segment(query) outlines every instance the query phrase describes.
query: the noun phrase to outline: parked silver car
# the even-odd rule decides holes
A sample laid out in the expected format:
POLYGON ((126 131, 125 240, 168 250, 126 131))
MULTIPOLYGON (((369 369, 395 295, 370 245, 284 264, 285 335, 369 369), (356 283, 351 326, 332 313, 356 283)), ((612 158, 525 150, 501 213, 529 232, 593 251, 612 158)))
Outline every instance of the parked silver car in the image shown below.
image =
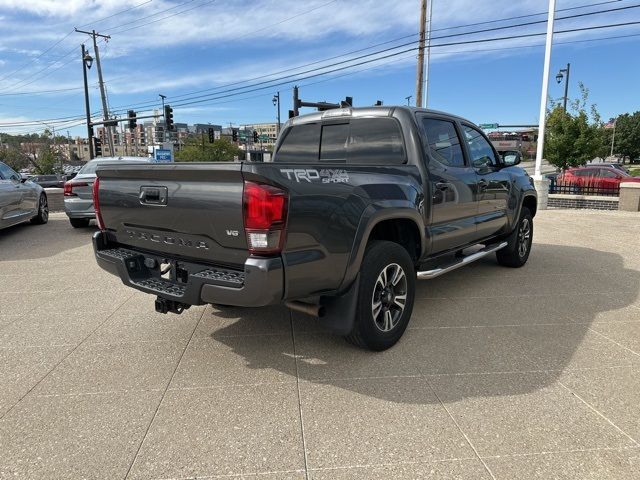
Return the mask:
POLYGON ((96 177, 96 170, 99 165, 107 165, 137 162, 149 162, 152 160, 147 157, 104 157, 89 161, 80 169, 75 177, 64 184, 64 203, 65 211, 70 221, 71 225, 75 228, 87 227, 92 219, 95 219, 95 212, 93 204, 92 191, 93 184, 96 177))
POLYGON ((47 223, 49 215, 47 197, 43 187, 24 178, 5 164, 0 161, 0 229, 8 227, 23 222, 30 221, 35 224, 43 224, 47 223))

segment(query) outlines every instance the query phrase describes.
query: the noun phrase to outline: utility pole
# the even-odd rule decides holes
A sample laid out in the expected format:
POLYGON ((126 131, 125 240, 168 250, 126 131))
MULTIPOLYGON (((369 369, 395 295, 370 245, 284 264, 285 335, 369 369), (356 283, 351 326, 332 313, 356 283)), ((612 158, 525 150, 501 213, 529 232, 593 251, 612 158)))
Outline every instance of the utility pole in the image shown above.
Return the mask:
MULTIPOLYGON (((75 32, 91 35, 93 40, 95 59, 96 61, 103 109, 103 120, 109 120, 109 115, 104 84, 98 47, 96 38, 99 37, 105 38, 106 40, 110 39, 110 36, 100 34, 93 30, 91 32, 79 30, 80 29, 75 28, 75 32)), ((115 155, 112 126, 105 125, 105 131, 109 145, 111 156, 115 155)))
POLYGON ((416 97, 416 107, 422 107, 424 76, 424 57, 425 39, 427 0, 421 0, 420 13, 420 24, 419 45, 417 59, 416 97))
POLYGON ((410 95, 404 98, 407 100, 407 104, 408 106, 410 105, 410 101, 412 97, 412 95, 410 95))
POLYGON ((539 209, 547 209, 548 189, 548 181, 541 176, 541 165, 544 148, 546 117, 546 112, 548 89, 548 84, 552 46, 555 11, 555 0, 549 0, 544 64, 543 69, 542 88, 540 102, 538 139, 534 175, 534 182, 539 198, 539 209))

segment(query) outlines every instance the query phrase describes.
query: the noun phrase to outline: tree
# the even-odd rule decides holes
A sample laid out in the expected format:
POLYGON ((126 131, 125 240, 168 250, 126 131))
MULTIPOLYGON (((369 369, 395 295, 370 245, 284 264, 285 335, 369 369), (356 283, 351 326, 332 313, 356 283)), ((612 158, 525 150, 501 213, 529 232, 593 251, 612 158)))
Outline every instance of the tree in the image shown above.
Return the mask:
POLYGON ((234 156, 241 157, 242 151, 230 141, 223 138, 216 140, 212 143, 204 142, 204 148, 201 140, 196 137, 187 140, 186 144, 180 151, 176 153, 176 161, 181 162, 215 162, 234 161, 234 156))
POLYGON ((55 173, 56 167, 56 160, 55 156, 50 147, 47 146, 42 148, 39 152, 37 159, 34 163, 35 163, 35 170, 37 174, 51 174, 55 173))
POLYGON ((19 149, 11 147, 0 149, 0 160, 14 170, 18 171, 28 166, 28 161, 25 155, 22 154, 19 149))
POLYGON ((628 157, 632 163, 640 157, 640 110, 632 114, 624 114, 619 116, 616 121, 615 128, 614 153, 620 153, 624 157, 628 157))
POLYGON ((572 112, 565 111, 559 103, 553 105, 547 119, 547 131, 544 152, 545 158, 552 164, 563 169, 569 167, 584 165, 588 161, 604 153, 604 129, 595 105, 590 106, 590 113, 587 113, 588 90, 580 83, 581 98, 570 103, 572 112))

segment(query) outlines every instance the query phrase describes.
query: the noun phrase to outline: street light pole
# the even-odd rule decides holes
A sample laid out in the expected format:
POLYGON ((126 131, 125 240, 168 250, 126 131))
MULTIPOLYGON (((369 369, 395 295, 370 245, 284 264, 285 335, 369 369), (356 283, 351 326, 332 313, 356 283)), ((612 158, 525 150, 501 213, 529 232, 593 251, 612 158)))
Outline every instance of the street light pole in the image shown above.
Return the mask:
POLYGON ((564 77, 565 81, 565 87, 563 101, 563 108, 565 112, 567 111, 568 95, 568 91, 570 71, 570 63, 568 63, 565 69, 561 69, 556 76, 557 83, 560 83, 564 77), (562 74, 566 74, 566 78, 564 75, 562 74))
POLYGON ((87 132, 89 147, 89 160, 94 159, 93 140, 92 130, 91 123, 91 119, 89 99, 88 85, 87 78, 87 68, 90 68, 90 62, 88 66, 87 64, 91 58, 88 54, 85 49, 85 45, 83 43, 81 46, 82 55, 83 75, 84 85, 85 105, 87 125, 87 132))

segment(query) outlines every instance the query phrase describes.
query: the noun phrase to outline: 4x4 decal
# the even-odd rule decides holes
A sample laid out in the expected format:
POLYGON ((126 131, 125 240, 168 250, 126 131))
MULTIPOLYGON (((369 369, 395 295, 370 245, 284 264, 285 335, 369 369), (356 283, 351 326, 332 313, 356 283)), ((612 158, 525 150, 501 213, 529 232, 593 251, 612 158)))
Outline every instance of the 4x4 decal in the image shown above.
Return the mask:
POLYGON ((288 180, 295 180, 297 183, 304 182, 312 183, 317 181, 323 183, 349 183, 349 176, 345 169, 323 169, 319 170, 315 169, 280 169, 281 173, 286 176, 288 180))

